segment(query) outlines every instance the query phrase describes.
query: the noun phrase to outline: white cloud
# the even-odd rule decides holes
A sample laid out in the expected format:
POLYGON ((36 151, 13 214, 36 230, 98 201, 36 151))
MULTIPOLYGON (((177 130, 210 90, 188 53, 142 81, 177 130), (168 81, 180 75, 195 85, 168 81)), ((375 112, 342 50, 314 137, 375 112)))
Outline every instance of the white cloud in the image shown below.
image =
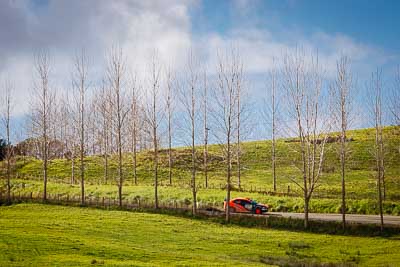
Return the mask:
POLYGON ((254 28, 250 29, 233 29, 227 35, 213 34, 209 34, 203 37, 201 44, 207 46, 209 65, 215 65, 215 51, 219 50, 224 51, 234 47, 239 50, 244 63, 246 71, 250 73, 266 73, 278 64, 272 60, 281 59, 285 53, 291 53, 300 48, 304 49, 307 54, 318 55, 319 61, 325 70, 328 77, 333 77, 336 67, 336 62, 342 54, 350 57, 355 67, 362 70, 369 69, 373 66, 381 66, 393 57, 388 55, 383 51, 375 47, 360 43, 348 36, 341 34, 335 34, 331 35, 323 32, 317 32, 310 36, 298 36, 295 41, 291 37, 291 33, 287 32, 288 40, 277 40, 271 32, 254 28))
MULTIPOLYGON (((393 57, 378 48, 360 43, 348 36, 341 34, 330 34, 320 31, 308 36, 289 29, 278 37, 267 29, 261 29, 251 25, 237 25, 225 33, 210 32, 199 34, 192 31, 192 19, 190 15, 190 9, 197 6, 197 2, 180 0, 172 1, 123 1, 91 0, 83 1, 76 0, 72 1, 50 1, 48 6, 32 8, 32 3, 24 1, 0 1, 0 56, 4 59, 0 64, 0 75, 7 76, 16 83, 18 109, 16 114, 22 114, 28 111, 29 106, 26 100, 32 84, 33 66, 33 55, 36 50, 45 47, 49 48, 53 57, 53 85, 59 88, 69 88, 71 59, 75 51, 83 47, 87 49, 92 61, 92 77, 100 77, 104 69, 106 52, 112 45, 119 44, 127 57, 127 62, 141 74, 145 73, 151 55, 156 48, 162 62, 166 65, 173 65, 180 69, 184 66, 188 49, 192 47, 206 62, 211 72, 216 67, 216 51, 223 51, 233 47, 239 49, 247 72, 253 74, 264 74, 274 67, 273 58, 281 58, 282 54, 293 51, 299 45, 307 51, 318 52, 320 61, 329 76, 333 75, 338 57, 343 52, 351 57, 356 68, 362 72, 368 73, 371 67, 382 65, 393 57)), ((234 4, 236 9, 248 12, 255 7, 257 2, 251 1, 236 0, 234 4)))
POLYGON ((157 49, 161 61, 181 65, 183 52, 189 48, 191 43, 191 23, 188 10, 195 2, 182 0, 172 1, 98 1, 92 0, 82 1, 49 1, 48 5, 41 7, 34 7, 33 2, 25 1, 0 1, 0 8, 0 28, 0 55, 3 59, 0 65, 0 76, 6 77, 15 82, 17 108, 15 115, 25 114, 29 108, 27 100, 32 83, 32 78, 34 70, 33 61, 35 52, 41 49, 49 49, 52 59, 53 87, 67 89, 70 85, 71 60, 76 51, 82 48, 86 49, 92 62, 92 77, 100 77, 104 71, 105 59, 108 50, 114 45, 121 46, 127 58, 127 64, 143 72, 142 67, 148 65, 151 53, 157 49))

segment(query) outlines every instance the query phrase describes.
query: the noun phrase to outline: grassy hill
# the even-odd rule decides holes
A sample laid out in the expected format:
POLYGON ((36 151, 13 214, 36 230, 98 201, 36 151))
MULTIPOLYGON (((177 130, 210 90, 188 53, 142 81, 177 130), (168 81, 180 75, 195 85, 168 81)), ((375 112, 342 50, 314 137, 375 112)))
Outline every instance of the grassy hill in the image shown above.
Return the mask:
MULTIPOLYGON (((373 148, 374 144, 374 129, 361 129, 348 132, 348 137, 353 140, 348 143, 350 155, 346 171, 347 175, 347 196, 349 200, 349 212, 356 213, 376 213, 376 183, 374 168, 373 148)), ((299 189, 290 178, 300 178, 300 173, 297 167, 299 163, 298 144, 295 139, 279 139, 277 145, 277 151, 278 163, 277 168, 278 192, 287 193, 289 187, 292 197, 280 197, 248 192, 244 193, 234 191, 234 196, 249 196, 273 205, 275 211, 302 211, 302 205, 299 189)), ((267 141, 243 142, 242 182, 243 188, 247 191, 272 191, 271 156, 271 142, 267 141)), ((326 160, 320 186, 315 193, 315 199, 311 204, 311 209, 316 212, 338 212, 340 208, 340 194, 341 190, 339 168, 338 143, 328 143, 327 148, 326 160)), ((384 129, 386 154, 385 163, 386 197, 385 212, 391 214, 400 214, 400 127, 388 127, 384 129)), ((153 195, 152 186, 153 180, 151 151, 142 151, 138 157, 138 166, 139 186, 133 186, 132 165, 132 159, 130 154, 124 155, 124 175, 126 179, 124 190, 125 198, 139 197, 151 200, 153 195)), ((173 186, 161 186, 160 191, 161 199, 165 201, 175 200, 190 201, 191 197, 189 187, 191 156, 188 148, 175 148, 174 153, 173 186)), ((110 179, 105 185, 103 175, 103 158, 99 156, 90 156, 85 159, 86 168, 87 196, 98 196, 116 197, 116 191, 115 180, 117 163, 114 155, 110 162, 110 179)), ((209 182, 211 189, 199 188, 199 201, 221 203, 224 197, 224 191, 218 188, 224 187, 225 181, 225 168, 219 145, 212 145, 210 149, 209 182)), ((14 179, 13 186, 14 192, 40 192, 42 187, 41 180, 41 161, 33 159, 18 159, 15 168, 15 175, 29 177, 29 180, 14 179)), ((52 160, 49 167, 50 182, 49 187, 49 193, 67 194, 79 194, 79 185, 70 185, 71 161, 63 159, 52 160)), ((167 169, 168 171, 167 150, 161 150, 160 184, 168 185, 167 169)), ((197 182, 200 186, 204 185, 204 178, 202 170, 202 147, 198 149, 198 169, 197 182)), ((236 183, 237 178, 233 177, 232 182, 236 183)), ((331 136, 337 135, 333 132, 331 136)))
POLYGON ((331 266, 395 266, 400 260, 400 242, 398 238, 335 236, 277 230, 254 229, 158 214, 134 212, 95 210, 87 208, 68 207, 34 204, 21 204, 10 206, 0 206, 0 266, 48 266, 56 264, 60 266, 91 266, 95 265, 112 266, 248 266, 284 265, 289 263, 308 264, 331 266))

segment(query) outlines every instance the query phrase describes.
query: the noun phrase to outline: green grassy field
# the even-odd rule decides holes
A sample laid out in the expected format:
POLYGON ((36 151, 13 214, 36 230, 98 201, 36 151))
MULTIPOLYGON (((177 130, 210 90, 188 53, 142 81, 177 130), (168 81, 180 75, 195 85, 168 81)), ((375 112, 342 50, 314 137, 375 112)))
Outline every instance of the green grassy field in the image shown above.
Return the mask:
MULTIPOLYGON (((348 213, 375 214, 379 211, 376 202, 376 180, 374 176, 374 160, 372 154, 374 139, 374 129, 362 129, 349 132, 348 137, 354 140, 348 143, 350 155, 346 171, 347 175, 346 185, 347 189, 348 213)), ((270 153, 271 145, 270 141, 243 142, 242 183, 244 190, 252 189, 272 191, 272 182, 270 153)), ((400 127, 384 127, 386 157, 385 162, 386 200, 384 204, 385 214, 400 215, 400 156, 399 152, 400 138, 400 127)), ((311 212, 340 212, 340 195, 341 191, 337 147, 337 143, 328 144, 326 161, 320 187, 316 190, 311 205, 311 212)), ((128 153, 124 157, 124 173, 125 181, 123 190, 125 199, 138 197, 149 201, 153 200, 153 189, 152 156, 150 151, 142 151, 138 157, 138 170, 139 186, 133 186, 132 167, 132 158, 128 153)), ((174 150, 173 186, 160 186, 160 196, 162 201, 174 201, 191 202, 191 195, 189 185, 191 160, 189 151, 185 148, 178 148, 174 150)), ((103 171, 103 158, 99 156, 90 156, 85 159, 86 169, 87 196, 116 198, 117 190, 115 181, 117 161, 113 156, 110 162, 110 176, 108 182, 104 184, 103 171)), ((301 177, 296 166, 298 162, 297 143, 281 139, 277 144, 278 167, 277 165, 278 192, 287 192, 288 186, 293 195, 300 194, 299 188, 292 182, 290 178, 301 177)), ((224 191, 216 188, 224 187, 225 183, 224 163, 218 146, 214 145, 210 147, 209 182, 213 189, 199 188, 199 201, 216 205, 221 205, 224 197, 224 191)), ((25 176, 25 179, 13 179, 13 190, 14 194, 33 192, 39 194, 44 190, 41 181, 41 161, 30 158, 26 159, 18 158, 14 170, 16 176, 25 176)), ((78 195, 79 191, 78 181, 74 186, 69 184, 71 173, 71 161, 64 159, 51 160, 49 167, 49 194, 78 195)), ((302 211, 303 203, 301 197, 283 197, 271 196, 255 193, 245 193, 233 192, 234 196, 248 196, 272 205, 274 211, 302 211)), ((164 149, 161 153, 160 168, 160 183, 164 185, 168 184, 167 171, 167 154, 164 149)), ((198 150, 198 161, 197 184, 204 185, 204 179, 202 171, 202 161, 201 148, 198 150)), ((232 177, 234 185, 237 177, 232 177)), ((4 184, 0 190, 5 191, 4 184)))
POLYGON ((400 261, 400 235, 389 238, 336 236, 275 230, 253 229, 165 215, 134 212, 95 210, 95 209, 34 204, 20 204, 0 207, 0 266, 91 266, 95 265, 118 266, 267 266, 262 261, 272 264, 282 264, 290 262, 315 263, 330 263, 366 266, 397 266, 400 261))
MULTIPOLYGON (((231 192, 232 197, 247 196, 262 203, 266 203, 271 207, 269 211, 288 212, 303 212, 303 201, 301 197, 287 197, 266 195, 261 193, 254 193, 235 191, 231 192)), ((159 186, 159 197, 161 204, 172 205, 176 203, 179 205, 192 204, 192 193, 190 188, 185 188, 169 186, 159 186)), ((141 203, 146 203, 150 204, 154 199, 154 187, 147 185, 142 185, 136 186, 130 185, 126 185, 123 190, 124 199, 136 203, 136 199, 140 198, 141 203)), ((200 189, 198 192, 198 205, 205 206, 212 206, 216 208, 223 208, 223 200, 226 195, 226 191, 219 189, 200 189)), ((118 190, 116 185, 94 185, 85 186, 86 195, 87 199, 91 198, 94 202, 97 198, 104 198, 113 200, 118 198, 118 190)), ((347 201, 348 213, 361 214, 378 214, 379 210, 376 200, 372 199, 353 199, 347 201)), ((340 213, 341 203, 335 198, 312 198, 310 208, 312 212, 325 213, 340 213)), ((49 183, 48 189, 54 198, 59 196, 61 198, 71 197, 80 198, 80 186, 61 183, 49 183)), ((39 197, 42 191, 43 185, 42 181, 22 180, 15 180, 19 187, 14 189, 15 194, 29 195, 32 191, 34 197, 39 197)), ((384 201, 384 213, 392 215, 400 215, 400 202, 396 201, 384 201)))

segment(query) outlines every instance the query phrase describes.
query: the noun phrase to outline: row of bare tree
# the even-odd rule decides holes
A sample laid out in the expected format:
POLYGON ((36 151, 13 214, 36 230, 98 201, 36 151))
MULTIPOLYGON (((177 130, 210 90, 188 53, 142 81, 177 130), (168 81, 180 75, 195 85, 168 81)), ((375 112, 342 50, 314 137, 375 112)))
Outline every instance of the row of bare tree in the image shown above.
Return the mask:
MULTIPOLYGON (((193 213, 196 213, 197 193, 196 179, 197 161, 197 134, 201 128, 204 134, 203 161, 206 188, 208 184, 207 170, 209 121, 207 116, 210 111, 206 68, 202 67, 198 59, 190 51, 184 72, 179 73, 170 69, 164 71, 156 54, 152 57, 146 80, 139 84, 137 74, 129 72, 124 54, 121 49, 113 48, 109 53, 104 78, 94 86, 90 76, 90 61, 83 50, 74 57, 71 79, 72 89, 57 95, 50 83, 51 69, 51 61, 48 52, 38 53, 35 57, 35 68, 36 78, 31 103, 29 134, 36 144, 37 152, 33 153, 43 161, 44 201, 47 196, 48 166, 52 140, 58 140, 62 142, 63 157, 71 160, 71 184, 76 182, 76 169, 79 168, 79 178, 81 189, 81 204, 85 205, 85 156, 91 154, 101 154, 103 158, 104 174, 104 182, 109 181, 109 157, 116 154, 118 161, 116 180, 120 206, 123 198, 122 190, 126 175, 123 171, 123 153, 131 153, 134 184, 138 184, 137 169, 137 152, 144 149, 153 149, 155 207, 158 208, 158 187, 159 151, 162 144, 163 126, 167 126, 168 143, 169 183, 173 184, 173 136, 176 129, 190 138, 182 137, 191 148, 191 185, 193 196, 193 213)), ((218 85, 212 92, 217 104, 213 106, 212 118, 218 122, 216 137, 220 139, 227 159, 229 181, 232 174, 233 145, 240 146, 240 89, 243 77, 242 66, 237 53, 233 52, 221 58, 218 67, 218 85)), ((235 149, 238 164, 240 160, 239 149, 235 149)), ((240 187, 240 171, 237 178, 240 187)))
MULTIPOLYGON (((330 81, 326 79, 317 55, 306 55, 303 50, 296 50, 295 53, 284 56, 280 74, 274 69, 270 74, 270 106, 269 111, 272 136, 272 166, 273 186, 276 191, 276 141, 275 137, 278 130, 286 131, 286 135, 293 135, 299 138, 300 147, 295 152, 300 154, 301 160, 294 164, 300 172, 302 177, 293 177, 292 181, 301 189, 304 195, 305 229, 309 226, 308 217, 309 205, 313 192, 321 185, 320 180, 325 159, 326 144, 329 139, 329 132, 336 131, 340 132, 338 140, 340 145, 338 151, 340 163, 341 187, 342 191, 341 195, 342 203, 341 208, 343 229, 346 227, 346 170, 350 152, 347 134, 352 122, 357 115, 355 111, 356 105, 355 101, 356 87, 352 72, 350 59, 344 55, 337 61, 335 78, 330 81), (285 99, 285 110, 289 117, 289 122, 295 121, 292 126, 285 125, 285 121, 279 121, 282 128, 277 127, 277 113, 281 112, 277 99, 277 88, 283 92, 279 96, 285 99)), ((383 229, 383 200, 385 199, 386 189, 384 177, 385 170, 384 161, 385 153, 384 149, 382 92, 383 92, 382 70, 378 69, 372 74, 367 86, 367 102, 376 134, 375 143, 372 153, 376 160, 376 168, 377 196, 381 221, 381 229, 383 229)), ((398 70, 395 84, 388 99, 389 108, 395 125, 399 125, 399 112, 400 70, 398 70)))
MULTIPOLYGON (((226 168, 226 201, 229 202, 233 175, 237 177, 237 187, 241 187, 241 152, 242 130, 246 124, 246 102, 243 98, 247 89, 242 61, 239 52, 235 49, 219 55, 215 71, 208 70, 190 50, 184 70, 179 72, 170 68, 164 69, 155 52, 150 62, 146 78, 140 81, 138 73, 130 71, 122 50, 114 47, 108 53, 106 70, 101 81, 95 81, 90 75, 90 62, 84 50, 74 56, 71 78, 72 90, 56 91, 51 83, 52 67, 48 52, 38 53, 35 57, 35 83, 32 91, 29 134, 37 144, 37 154, 43 162, 44 201, 47 196, 48 166, 51 141, 57 140, 62 143, 62 156, 71 160, 71 184, 76 182, 76 170, 78 166, 81 191, 81 204, 85 205, 85 156, 91 154, 102 154, 105 183, 110 179, 109 160, 110 155, 116 155, 118 163, 116 179, 120 206, 123 198, 123 186, 127 175, 123 170, 124 153, 131 153, 134 184, 138 184, 137 165, 137 154, 140 150, 151 149, 153 157, 155 208, 158 208, 159 150, 166 138, 168 151, 169 183, 173 184, 173 147, 179 131, 182 139, 191 149, 191 188, 193 196, 193 214, 197 212, 197 151, 199 143, 203 143, 203 170, 206 188, 209 182, 207 176, 209 131, 212 126, 214 141, 220 144, 226 168), (202 131, 202 142, 197 138, 202 131)), ((309 204, 313 193, 320 184, 325 156, 325 147, 329 131, 340 130, 340 145, 339 154, 341 169, 343 228, 346 224, 346 163, 348 156, 347 134, 353 114, 355 87, 349 58, 344 56, 338 60, 335 80, 327 80, 317 55, 309 55, 298 48, 294 53, 286 54, 280 65, 276 65, 270 75, 270 83, 266 86, 270 94, 268 101, 272 142, 272 172, 273 190, 277 191, 276 136, 284 130, 286 135, 297 136, 300 144, 296 152, 301 159, 293 162, 301 175, 291 179, 303 191, 305 220, 305 227, 308 227, 309 204), (284 110, 278 105, 284 103, 284 110), (283 121, 281 113, 286 114, 283 121)), ((383 224, 382 202, 385 194, 384 171, 384 140, 382 132, 382 83, 381 70, 373 74, 369 85, 376 136, 375 150, 377 186, 382 228, 383 224)), ((3 117, 8 147, 7 159, 7 192, 10 197, 11 162, 10 119, 13 105, 12 96, 12 85, 9 81, 5 86, 5 109, 3 117)), ((391 110, 398 126, 399 123, 399 98, 400 70, 396 78, 397 86, 393 91, 391 110)), ((226 221, 230 220, 230 210, 226 209, 226 221)))

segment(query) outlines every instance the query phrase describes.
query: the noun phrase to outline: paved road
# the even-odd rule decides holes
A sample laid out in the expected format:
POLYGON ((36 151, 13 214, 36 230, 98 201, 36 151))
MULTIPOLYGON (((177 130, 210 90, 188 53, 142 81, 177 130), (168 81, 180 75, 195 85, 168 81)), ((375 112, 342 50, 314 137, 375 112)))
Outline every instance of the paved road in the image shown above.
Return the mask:
MULTIPOLYGON (((380 224, 380 215, 366 215, 346 214, 346 221, 350 222, 368 224, 380 224)), ((309 213, 309 220, 332 221, 342 221, 342 214, 329 214, 313 213, 309 213)), ((384 225, 391 226, 400 227, 400 216, 396 216, 384 215, 384 225)), ((268 212, 267 214, 278 216, 297 218, 301 219, 305 218, 303 213, 295 213, 273 212, 268 212)))
MULTIPOLYGON (((346 214, 346 221, 348 222, 366 224, 375 224, 380 225, 380 215, 366 215, 350 214, 346 214)), ((232 213, 233 216, 258 216, 262 217, 269 216, 280 216, 288 218, 304 219, 304 213, 275 212, 269 212, 262 215, 249 214, 243 213, 232 213)), ((319 221, 334 221, 341 222, 342 218, 341 214, 316 213, 309 213, 309 219, 319 221)), ((400 227, 400 216, 384 215, 384 225, 394 227, 400 227)), ((211 216, 215 214, 222 214, 223 210, 218 209, 211 213, 207 212, 211 216)))

